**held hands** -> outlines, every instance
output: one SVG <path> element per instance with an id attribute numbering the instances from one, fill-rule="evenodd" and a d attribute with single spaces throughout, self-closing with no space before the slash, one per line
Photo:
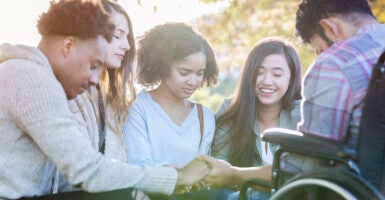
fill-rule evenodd
<path id="1" fill-rule="evenodd" d="M 212 168 L 209 174 L 208 174 L 203 182 L 201 182 L 201 185 L 209 189 L 211 187 L 221 188 L 222 187 L 233 187 L 235 182 L 234 178 L 235 170 L 232 165 L 227 162 L 223 160 L 217 159 L 206 155 L 202 155 L 196 158 L 196 160 L 198 160 L 206 162 Z"/>
<path id="2" fill-rule="evenodd" d="M 182 168 L 177 169 L 178 173 L 178 178 L 175 189 L 174 194 L 179 194 L 189 192 L 192 188 L 192 186 L 203 180 L 210 172 L 211 171 L 211 167 L 205 162 L 204 161 L 195 159 Z"/>

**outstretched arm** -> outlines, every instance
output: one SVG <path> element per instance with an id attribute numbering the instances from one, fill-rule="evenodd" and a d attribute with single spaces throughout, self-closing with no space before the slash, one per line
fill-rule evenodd
<path id="1" fill-rule="evenodd" d="M 256 178 L 271 181 L 271 166 L 251 167 L 236 167 L 223 160 L 218 159 L 204 155 L 200 155 L 197 159 L 205 162 L 211 166 L 212 170 L 205 179 L 206 185 L 212 187 L 236 187 L 244 183 L 248 179 Z"/>

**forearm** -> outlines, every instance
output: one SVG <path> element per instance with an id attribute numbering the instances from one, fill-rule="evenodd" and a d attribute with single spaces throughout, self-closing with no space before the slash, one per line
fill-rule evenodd
<path id="1" fill-rule="evenodd" d="M 229 176 L 229 180 L 231 180 L 231 185 L 227 185 L 230 187 L 233 187 L 237 185 L 239 186 L 249 179 L 261 179 L 269 181 L 271 180 L 271 166 L 263 166 L 259 167 L 233 167 L 233 169 L 230 178 Z"/>

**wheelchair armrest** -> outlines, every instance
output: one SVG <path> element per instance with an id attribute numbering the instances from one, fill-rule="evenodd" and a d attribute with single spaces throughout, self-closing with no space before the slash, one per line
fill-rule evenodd
<path id="1" fill-rule="evenodd" d="M 243 182 L 241 189 L 240 188 L 239 200 L 247 200 L 247 192 L 248 188 L 255 186 L 257 186 L 266 190 L 266 191 L 270 191 L 271 187 L 271 182 L 266 180 L 260 179 L 248 179 L 244 184 Z"/>
<path id="2" fill-rule="evenodd" d="M 285 151 L 296 153 L 323 158 L 330 159 L 340 160 L 341 159 L 356 159 L 356 150 L 342 142 L 327 139 L 311 135 L 300 133 L 302 132 L 287 129 L 277 128 L 270 128 L 263 132 L 262 140 L 270 143 L 277 144 Z"/>

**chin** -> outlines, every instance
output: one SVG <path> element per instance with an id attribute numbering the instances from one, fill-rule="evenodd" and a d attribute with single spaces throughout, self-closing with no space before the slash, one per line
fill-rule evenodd
<path id="1" fill-rule="evenodd" d="M 107 68 L 114 69 L 120 68 L 121 64 L 121 62 L 109 62 L 111 63 L 106 63 Z"/>

